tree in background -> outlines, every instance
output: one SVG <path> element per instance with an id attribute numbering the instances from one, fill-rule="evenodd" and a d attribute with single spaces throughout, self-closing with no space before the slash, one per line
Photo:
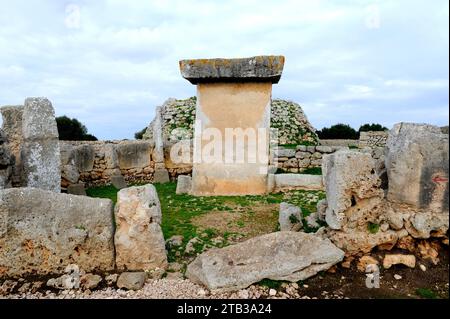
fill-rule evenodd
<path id="1" fill-rule="evenodd" d="M 94 141 L 98 139 L 96 137 L 88 133 L 86 126 L 85 126 L 75 118 L 71 119 L 65 115 L 56 118 L 57 126 L 60 140 L 84 141 Z"/>
<path id="2" fill-rule="evenodd" d="M 147 129 L 147 127 L 145 127 L 145 128 L 135 133 L 135 139 L 143 139 L 143 135 L 144 135 Z"/>
<path id="3" fill-rule="evenodd" d="M 380 124 L 376 123 L 377 124 L 373 123 L 371 124 L 367 123 L 365 124 L 360 126 L 358 132 L 377 131 L 385 131 L 389 129 L 385 127 Z"/>
<path id="4" fill-rule="evenodd" d="M 318 135 L 320 140 L 321 139 L 356 139 L 360 138 L 358 132 L 347 124 L 345 124 L 339 123 L 328 128 L 324 127 L 323 129 L 316 132 Z"/>

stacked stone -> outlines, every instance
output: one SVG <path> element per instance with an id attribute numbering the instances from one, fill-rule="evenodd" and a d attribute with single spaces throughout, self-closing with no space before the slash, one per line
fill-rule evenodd
<path id="1" fill-rule="evenodd" d="M 373 148 L 380 147 L 384 147 L 386 144 L 388 136 L 388 132 L 386 131 L 371 131 L 369 132 L 362 132 L 360 133 L 359 146 L 361 148 L 368 147 Z"/>
<path id="2" fill-rule="evenodd" d="M 62 175 L 61 187 L 64 189 L 73 184 L 84 183 L 87 187 L 106 185 L 110 184 L 113 176 L 123 176 L 126 182 L 152 182 L 154 172 L 155 164 L 152 158 L 153 148 L 149 142 L 144 141 L 61 141 Z"/>
<path id="3" fill-rule="evenodd" d="M 276 167 L 286 172 L 295 173 L 300 173 L 307 169 L 321 167 L 322 163 L 322 158 L 324 154 L 329 154 L 341 149 L 349 149 L 345 147 L 316 146 L 311 146 L 299 145 L 295 149 L 279 148 L 274 151 L 274 163 Z"/>
<path id="4" fill-rule="evenodd" d="M 278 145 L 308 143 L 314 145 L 318 144 L 318 138 L 315 128 L 311 125 L 302 109 L 300 105 L 296 103 L 279 99 L 272 100 L 271 117 L 271 128 L 278 129 Z"/>
<path id="5" fill-rule="evenodd" d="M 295 144 L 306 143 L 314 145 L 318 143 L 318 137 L 313 126 L 309 122 L 300 105 L 296 103 L 279 99 L 273 99 L 271 110 L 271 127 L 277 129 L 278 138 L 276 142 L 283 145 L 288 144 Z M 195 119 L 196 96 L 183 100 L 170 98 L 161 106 L 161 110 L 163 133 L 163 139 L 165 144 L 175 141 L 193 138 L 193 130 Z M 150 124 L 143 138 L 153 140 L 153 128 L 155 121 L 154 119 Z"/>
<path id="6" fill-rule="evenodd" d="M 11 186 L 11 180 L 13 169 L 14 159 L 9 150 L 8 146 L 6 142 L 6 138 L 2 130 L 0 130 L 0 189 L 6 188 Z"/>

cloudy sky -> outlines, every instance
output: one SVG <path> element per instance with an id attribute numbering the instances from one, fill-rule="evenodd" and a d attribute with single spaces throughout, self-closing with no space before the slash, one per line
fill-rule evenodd
<path id="1" fill-rule="evenodd" d="M 247 0 L 218 1 L 208 0 L 177 1 L 75 0 L 71 1 L 49 0 L 0 0 L 0 105 L 22 104 L 27 96 L 46 96 L 52 101 L 57 114 L 75 117 L 85 123 L 91 133 L 102 139 L 132 138 L 135 132 L 146 126 L 154 116 L 154 109 L 169 97 L 184 98 L 195 95 L 195 88 L 179 75 L 178 60 L 188 58 L 241 57 L 265 54 L 282 54 L 287 58 L 281 82 L 274 86 L 273 96 L 292 100 L 301 104 L 316 129 L 343 121 L 355 127 L 367 122 L 378 122 L 390 127 L 398 121 L 425 122 L 440 125 L 448 124 L 449 109 L 449 0 L 397 0 L 281 1 Z"/>

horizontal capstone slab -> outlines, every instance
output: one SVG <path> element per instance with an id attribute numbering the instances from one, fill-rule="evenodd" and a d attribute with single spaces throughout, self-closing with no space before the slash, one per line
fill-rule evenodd
<path id="1" fill-rule="evenodd" d="M 278 83 L 281 77 L 284 65 L 285 56 L 257 56 L 248 58 L 226 59 L 219 58 L 215 59 L 204 59 L 182 60 L 179 62 L 180 66 L 181 75 L 193 84 L 221 82 L 265 82 Z"/>

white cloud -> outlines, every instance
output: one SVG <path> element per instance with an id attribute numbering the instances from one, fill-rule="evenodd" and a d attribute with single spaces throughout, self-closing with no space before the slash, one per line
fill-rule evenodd
<path id="1" fill-rule="evenodd" d="M 184 98 L 195 94 L 195 87 L 180 77 L 177 60 L 186 58 L 237 57 L 261 54 L 283 54 L 287 58 L 282 80 L 274 88 L 274 96 L 294 100 L 302 105 L 316 128 L 344 121 L 355 126 L 374 120 L 387 124 L 407 118 L 443 125 L 448 121 L 448 56 L 448 2 L 444 0 L 430 2 L 417 0 L 386 1 L 350 0 L 336 2 L 303 0 L 269 1 L 252 0 L 246 1 L 162 0 L 144 1 L 105 0 L 97 1 L 75 0 L 70 1 L 30 0 L 0 1 L 0 105 L 22 103 L 26 96 L 48 96 L 53 102 L 57 113 L 79 118 L 91 132 L 101 138 L 130 138 L 153 118 L 154 108 L 169 97 Z M 378 28 L 367 28 L 367 22 L 374 13 L 379 14 Z"/>

